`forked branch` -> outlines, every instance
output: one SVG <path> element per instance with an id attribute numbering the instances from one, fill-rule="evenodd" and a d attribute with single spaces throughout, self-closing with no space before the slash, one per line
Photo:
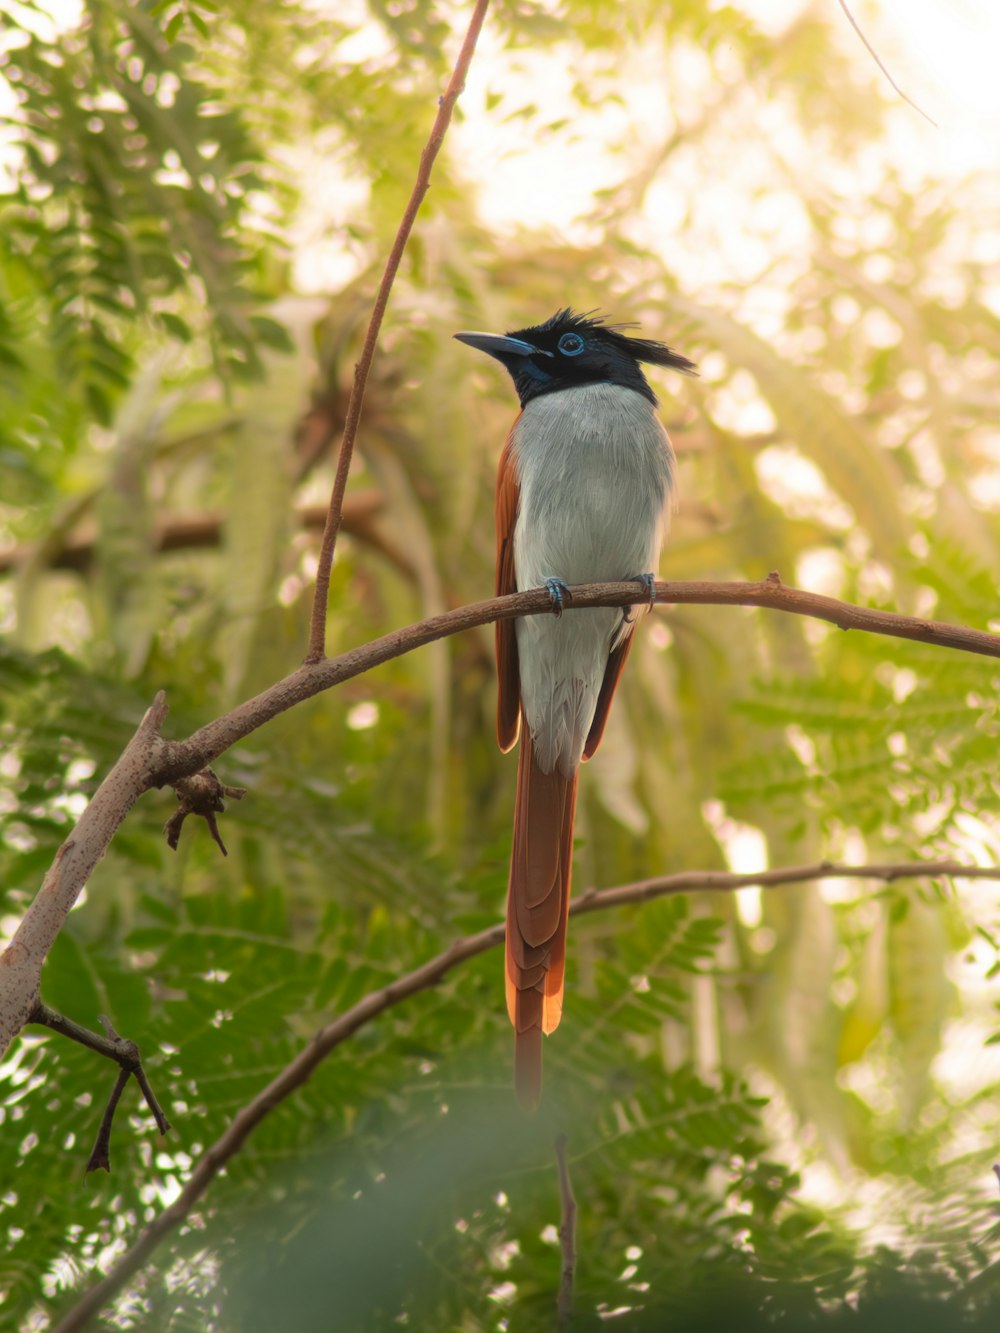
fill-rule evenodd
<path id="1" fill-rule="evenodd" d="M 119 1066 L 118 1076 L 102 1118 L 97 1138 L 86 1168 L 87 1172 L 100 1168 L 110 1172 L 110 1141 L 115 1109 L 130 1079 L 134 1077 L 162 1135 L 168 1134 L 171 1126 L 157 1099 L 143 1067 L 140 1051 L 136 1043 L 119 1035 L 105 1014 L 98 1016 L 106 1034 L 98 1034 L 54 1010 L 39 999 L 28 1019 L 99 1053 Z"/>
<path id="2" fill-rule="evenodd" d="M 147 789 L 176 783 L 199 772 L 231 747 L 285 711 L 322 692 L 434 640 L 504 618 L 551 613 L 551 600 L 545 588 L 471 604 L 398 630 L 334 658 L 306 665 L 181 741 L 164 742 L 158 733 L 166 712 L 166 699 L 160 694 L 136 734 L 91 801 L 71 835 L 61 847 L 42 886 L 0 962 L 0 1052 L 24 1025 L 36 1000 L 41 965 L 78 894 L 133 803 Z M 655 597 L 661 603 L 760 606 L 792 614 L 818 618 L 844 629 L 855 629 L 1000 658 L 1000 635 L 977 629 L 861 607 L 784 585 L 776 573 L 759 582 L 656 582 Z M 627 606 L 635 603 L 636 584 L 625 582 L 571 587 L 566 611 L 596 606 Z"/>

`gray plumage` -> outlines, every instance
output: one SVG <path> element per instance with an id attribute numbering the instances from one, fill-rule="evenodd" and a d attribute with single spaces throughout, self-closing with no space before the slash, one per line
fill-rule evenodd
<path id="1" fill-rule="evenodd" d="M 513 442 L 520 499 L 514 537 L 514 557 L 518 589 L 536 588 L 552 577 L 573 584 L 633 578 L 656 570 L 668 506 L 675 485 L 675 460 L 670 441 L 646 396 L 618 384 L 589 384 L 551 393 L 529 400 L 515 428 Z M 593 608 L 561 616 L 535 616 L 516 621 L 523 717 L 534 741 L 538 763 L 545 773 L 557 767 L 569 777 L 580 761 L 611 649 L 634 624 L 615 608 Z"/>

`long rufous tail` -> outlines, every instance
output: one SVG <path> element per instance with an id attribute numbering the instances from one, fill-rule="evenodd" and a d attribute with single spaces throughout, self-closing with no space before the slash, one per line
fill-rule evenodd
<path id="1" fill-rule="evenodd" d="M 521 734 L 506 931 L 506 991 L 508 1012 L 515 1031 L 515 1086 L 521 1105 L 533 1110 L 540 1098 L 542 1074 L 542 1033 L 550 1034 L 559 1024 L 562 1008 L 567 920 L 570 895 L 573 830 L 578 773 L 568 777 L 557 770 L 546 775 L 537 764 L 527 726 Z"/>

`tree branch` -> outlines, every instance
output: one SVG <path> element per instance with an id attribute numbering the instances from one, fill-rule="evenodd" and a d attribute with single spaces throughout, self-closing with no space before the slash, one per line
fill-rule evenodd
<path id="1" fill-rule="evenodd" d="M 114 1092 L 105 1117 L 108 1125 L 103 1125 L 87 1171 L 92 1170 L 95 1163 L 109 1169 L 107 1148 L 101 1156 L 99 1149 L 110 1138 L 110 1123 L 115 1107 L 129 1076 L 135 1076 L 141 1091 L 162 1135 L 168 1134 L 171 1126 L 154 1093 L 142 1066 L 141 1053 L 136 1043 L 119 1035 L 105 1015 L 98 1015 L 105 1032 L 104 1037 L 56 1011 L 39 999 L 27 1021 L 45 1027 L 93 1050 L 118 1064 L 124 1079 Z"/>
<path id="2" fill-rule="evenodd" d="M 846 0 L 839 0 L 839 5 L 855 32 L 882 73 L 896 93 L 934 127 L 938 128 L 937 123 L 912 99 L 900 88 L 854 18 Z"/>
<path id="3" fill-rule="evenodd" d="M 355 492 L 345 498 L 341 521 L 342 531 L 376 550 L 409 579 L 414 580 L 414 568 L 407 556 L 378 529 L 378 518 L 385 510 L 385 498 L 378 490 L 368 488 Z M 214 549 L 221 545 L 226 519 L 221 512 L 209 511 L 200 513 L 171 516 L 157 525 L 152 541 L 153 551 L 163 554 L 181 550 Z M 82 527 L 45 550 L 44 565 L 51 569 L 64 569 L 84 573 L 92 567 L 97 543 L 96 534 L 87 527 Z M 38 555 L 39 547 L 35 544 L 0 548 L 0 575 L 15 571 Z M 327 505 L 299 505 L 295 511 L 295 521 L 306 532 L 323 531 L 327 514 Z"/>
<path id="4" fill-rule="evenodd" d="M 314 1034 L 297 1056 L 235 1116 L 223 1133 L 201 1157 L 177 1199 L 156 1218 L 136 1242 L 90 1290 L 65 1314 L 53 1333 L 75 1333 L 98 1313 L 144 1265 L 162 1240 L 182 1224 L 215 1177 L 242 1146 L 263 1120 L 307 1080 L 333 1050 L 383 1013 L 436 984 L 460 964 L 501 944 L 506 928 L 500 923 L 476 934 L 456 941 L 437 956 L 363 999 Z M 571 917 L 698 890 L 725 892 L 748 886 L 772 888 L 826 878 L 863 878 L 890 882 L 904 878 L 947 877 L 1000 880 L 1000 869 L 966 866 L 951 859 L 921 862 L 881 863 L 858 866 L 824 862 L 756 873 L 692 872 L 665 876 L 599 891 L 591 889 L 570 904 Z"/>
<path id="5" fill-rule="evenodd" d="M 555 1145 L 560 1190 L 561 1216 L 559 1235 L 561 1258 L 560 1282 L 557 1305 L 557 1330 L 561 1333 L 570 1328 L 572 1316 L 574 1279 L 576 1263 L 575 1234 L 577 1207 L 572 1188 L 567 1159 L 567 1135 L 561 1132 L 556 1136 Z"/>
<path id="6" fill-rule="evenodd" d="M 97 1137 L 86 1166 L 86 1174 L 101 1168 L 110 1174 L 110 1143 L 114 1117 L 118 1104 L 131 1076 L 124 1067 L 118 1069 L 115 1083 L 106 1106 L 99 1128 Z"/>
<path id="7" fill-rule="evenodd" d="M 167 710 L 165 697 L 160 693 L 131 741 L 90 802 L 72 834 L 62 845 L 37 895 L 0 960 L 0 1051 L 4 1050 L 26 1021 L 36 1000 L 42 962 L 91 871 L 135 800 L 148 788 L 173 784 L 200 771 L 234 744 L 286 710 L 330 688 L 434 640 L 500 619 L 551 613 L 551 599 L 543 588 L 467 605 L 395 631 L 337 657 L 304 666 L 182 741 L 164 742 L 158 734 Z M 1000 634 L 858 606 L 786 586 L 775 573 L 760 582 L 656 582 L 655 599 L 663 603 L 758 606 L 821 619 L 845 629 L 857 629 L 1000 658 Z M 580 585 L 570 589 L 566 611 L 596 606 L 631 606 L 636 599 L 634 582 Z"/>
<path id="8" fill-rule="evenodd" d="M 552 601 L 546 589 L 534 589 L 467 605 L 400 629 L 336 657 L 305 664 L 285 678 L 183 740 L 164 744 L 154 785 L 161 786 L 198 771 L 234 744 L 280 713 L 334 686 L 437 639 L 501 619 L 551 613 Z M 756 606 L 827 621 L 844 630 L 855 629 L 1000 658 L 1000 634 L 858 606 L 783 584 L 776 572 L 758 582 L 657 581 L 654 595 L 658 603 Z M 630 606 L 636 601 L 636 584 L 629 582 L 572 586 L 566 609 Z"/>
<path id="9" fill-rule="evenodd" d="M 439 100 L 438 112 L 427 143 L 422 153 L 415 182 L 385 265 L 355 373 L 320 553 L 313 604 L 306 663 L 320 662 L 324 654 L 328 596 L 332 564 L 352 456 L 364 399 L 365 390 L 390 292 L 418 212 L 429 187 L 432 168 L 445 138 L 456 102 L 461 94 L 490 0 L 476 0 L 469 26 L 445 93 Z"/>
<path id="10" fill-rule="evenodd" d="M 165 695 L 160 692 L 142 719 L 138 729 L 80 817 L 70 836 L 63 842 L 33 902 L 29 906 L 11 942 L 0 956 L 0 1053 L 5 1050 L 30 1017 L 38 1001 L 38 987 L 42 965 L 67 916 L 98 860 L 103 856 L 113 836 L 137 799 L 149 787 L 161 727 L 167 712 Z"/>

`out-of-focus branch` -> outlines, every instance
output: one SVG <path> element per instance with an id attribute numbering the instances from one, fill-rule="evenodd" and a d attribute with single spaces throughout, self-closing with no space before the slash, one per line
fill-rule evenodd
<path id="1" fill-rule="evenodd" d="M 430 136 L 422 153 L 415 183 L 386 262 L 355 373 L 321 548 L 313 604 L 306 663 L 320 662 L 324 654 L 328 597 L 334 551 L 342 519 L 342 511 L 350 466 L 364 399 L 365 390 L 390 292 L 418 212 L 429 187 L 432 169 L 447 132 L 455 105 L 462 91 L 490 0 L 476 0 L 469 26 L 445 93 L 439 100 L 438 111 Z"/>
<path id="2" fill-rule="evenodd" d="M 558 1133 L 555 1143 L 555 1147 L 560 1191 L 561 1219 L 559 1230 L 561 1261 L 560 1281 L 557 1305 L 557 1330 L 561 1333 L 570 1328 L 572 1317 L 574 1280 L 576 1263 L 575 1238 L 577 1207 L 573 1192 L 567 1159 L 567 1137 L 565 1133 Z"/>
<path id="3" fill-rule="evenodd" d="M 378 520 L 386 505 L 383 495 L 375 489 L 364 489 L 345 497 L 341 525 L 342 531 L 381 554 L 410 580 L 415 579 L 415 572 L 408 556 L 379 529 Z M 225 526 L 225 516 L 220 512 L 206 512 L 198 514 L 173 516 L 160 524 L 155 532 L 152 545 L 155 552 L 164 553 L 183 550 L 214 549 L 220 545 Z M 95 555 L 96 539 L 93 532 L 71 533 L 44 561 L 49 568 L 85 572 L 91 567 Z M 302 505 L 295 512 L 296 521 L 303 530 L 323 532 L 328 508 L 323 505 Z M 36 554 L 35 547 L 8 547 L 0 550 L 0 574 L 7 573 L 20 567 Z"/>
<path id="4" fill-rule="evenodd" d="M 297 1056 L 233 1118 L 228 1127 L 197 1163 L 177 1199 L 156 1218 L 104 1276 L 64 1316 L 53 1333 L 78 1333 L 122 1288 L 131 1276 L 140 1270 L 163 1239 L 182 1224 L 214 1179 L 258 1126 L 281 1103 L 308 1080 L 322 1061 L 336 1048 L 383 1013 L 436 984 L 458 965 L 501 944 L 506 928 L 502 923 L 457 941 L 429 961 L 368 996 L 314 1034 Z M 905 878 L 938 878 L 942 877 L 1000 879 L 1000 869 L 965 866 L 953 860 L 846 865 L 827 862 L 756 873 L 696 872 L 671 875 L 599 891 L 591 889 L 569 905 L 573 916 L 700 890 L 723 892 L 750 886 L 773 888 L 825 878 L 860 878 L 889 882 Z"/>
<path id="5" fill-rule="evenodd" d="M 933 126 L 938 129 L 937 123 L 912 99 L 900 88 L 871 44 L 855 19 L 845 0 L 839 0 L 840 7 L 857 35 L 876 64 L 895 92 L 908 104 Z"/>

